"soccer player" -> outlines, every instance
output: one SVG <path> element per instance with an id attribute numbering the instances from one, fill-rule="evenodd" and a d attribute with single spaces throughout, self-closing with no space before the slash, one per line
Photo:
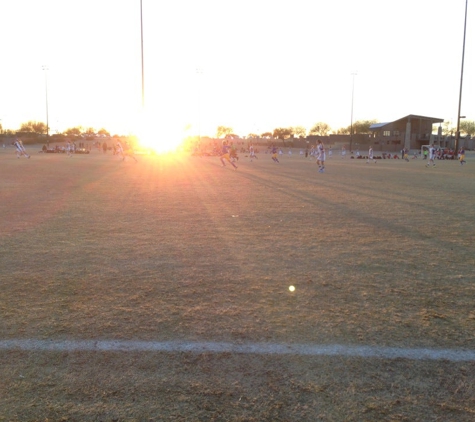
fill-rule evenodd
<path id="1" fill-rule="evenodd" d="M 235 146 L 233 142 L 231 142 L 230 151 L 230 158 L 232 162 L 238 161 L 239 159 L 237 152 L 236 146 Z"/>
<path id="2" fill-rule="evenodd" d="M 461 165 L 464 165 L 462 164 L 466 163 L 465 158 L 465 150 L 462 148 L 461 147 L 459 154 L 459 160 Z"/>
<path id="3" fill-rule="evenodd" d="M 368 158 L 366 162 L 366 164 L 367 162 L 368 164 L 371 159 L 375 164 L 376 162 L 376 160 L 374 158 L 372 145 L 371 147 L 370 145 L 368 153 Z"/>
<path id="4" fill-rule="evenodd" d="M 120 155 L 121 157 L 122 155 L 122 159 L 125 160 L 125 158 L 123 148 L 120 142 L 118 141 L 116 145 L 116 154 Z"/>
<path id="5" fill-rule="evenodd" d="M 325 169 L 325 151 L 324 146 L 321 140 L 317 140 L 317 163 L 319 167 L 319 168 L 318 172 L 323 173 Z"/>
<path id="6" fill-rule="evenodd" d="M 315 147 L 316 146 L 312 145 L 310 151 L 310 155 L 311 159 L 313 157 L 315 157 Z"/>
<path id="7" fill-rule="evenodd" d="M 72 145 L 70 141 L 67 141 L 66 150 L 67 156 L 70 157 L 72 156 L 72 149 L 73 149 Z"/>
<path id="8" fill-rule="evenodd" d="M 273 161 L 279 163 L 279 161 L 277 157 L 278 150 L 277 149 L 275 146 L 272 146 L 272 155 L 271 157 Z"/>
<path id="9" fill-rule="evenodd" d="M 126 141 L 125 140 L 125 145 L 123 151 L 124 155 L 124 159 L 126 157 L 130 157 L 134 159 L 135 162 L 137 162 L 137 159 L 136 159 L 133 147 Z"/>
<path id="10" fill-rule="evenodd" d="M 254 158 L 258 159 L 258 158 L 255 153 L 254 148 L 255 147 L 251 144 L 250 143 L 249 149 L 250 157 L 250 161 L 252 162 Z"/>
<path id="11" fill-rule="evenodd" d="M 23 145 L 22 141 L 17 138 L 16 138 L 14 142 L 12 144 L 15 146 L 16 150 L 16 154 L 18 159 L 23 155 L 25 155 L 29 160 L 30 156 L 31 155 L 28 155 L 24 146 Z"/>
<path id="12" fill-rule="evenodd" d="M 431 143 L 429 150 L 429 161 L 426 165 L 426 167 L 433 166 L 434 168 L 435 164 L 435 158 L 436 150 L 433 143 L 432 145 Z"/>
<path id="13" fill-rule="evenodd" d="M 226 160 L 233 166 L 236 171 L 237 169 L 237 167 L 234 162 L 231 161 L 230 156 L 230 151 L 228 143 L 226 140 L 223 140 L 222 145 L 222 149 L 220 158 L 223 167 L 226 166 L 225 161 Z"/>
<path id="14" fill-rule="evenodd" d="M 341 154 L 342 158 L 345 158 L 346 154 L 346 150 L 345 146 L 342 146 L 341 150 Z"/>

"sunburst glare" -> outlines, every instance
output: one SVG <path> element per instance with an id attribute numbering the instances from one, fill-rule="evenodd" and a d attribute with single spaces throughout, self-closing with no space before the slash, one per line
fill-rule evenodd
<path id="1" fill-rule="evenodd" d="M 157 119 L 152 117 L 148 114 L 144 114 L 140 121 L 137 131 L 138 144 L 140 148 L 147 149 L 159 154 L 178 151 L 183 143 L 184 135 L 182 127 L 178 124 L 174 125 L 173 123 L 169 122 L 163 124 L 157 123 Z"/>

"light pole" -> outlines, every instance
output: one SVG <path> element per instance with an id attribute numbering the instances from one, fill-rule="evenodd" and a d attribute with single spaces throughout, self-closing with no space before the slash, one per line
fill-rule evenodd
<path id="1" fill-rule="evenodd" d="M 198 121 L 199 139 L 198 143 L 200 147 L 201 145 L 201 77 L 204 71 L 200 68 L 196 68 L 196 73 L 198 77 Z"/>
<path id="2" fill-rule="evenodd" d="M 352 74 L 351 72 L 352 78 L 352 90 L 351 109 L 351 116 L 350 135 L 350 155 L 352 151 L 353 131 L 353 114 L 354 94 L 354 83 L 355 77 L 357 74 L 357 72 L 353 72 Z"/>
<path id="3" fill-rule="evenodd" d="M 468 0 L 466 0 L 465 11 L 464 29 L 462 54 L 461 75 L 460 82 L 459 101 L 457 119 L 457 126 L 456 130 L 454 150 L 455 154 L 458 150 L 458 147 L 460 135 L 460 126 L 461 112 L 462 90 L 463 78 L 464 66 L 465 44 L 466 34 L 467 14 Z"/>
<path id="4" fill-rule="evenodd" d="M 142 100 L 142 110 L 144 107 L 144 59 L 143 38 L 143 23 L 142 4 L 142 0 L 140 0 L 140 11 L 141 31 L 141 70 L 142 86 L 141 90 Z"/>
<path id="5" fill-rule="evenodd" d="M 48 70 L 49 70 L 47 66 L 43 65 L 42 68 L 45 73 L 45 87 L 46 107 L 46 126 L 47 134 L 46 132 L 47 138 L 49 138 L 49 116 L 48 97 L 48 83 L 47 74 Z"/>

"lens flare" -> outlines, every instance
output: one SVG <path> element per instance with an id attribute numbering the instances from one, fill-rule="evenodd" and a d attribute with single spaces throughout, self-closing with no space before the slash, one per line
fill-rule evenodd
<path id="1" fill-rule="evenodd" d="M 154 130 L 143 130 L 139 133 L 138 138 L 138 142 L 141 148 L 153 150 L 153 152 L 158 153 L 165 153 L 177 151 L 180 147 L 182 143 L 182 140 L 178 138 L 176 134 L 167 133 L 156 129 Z"/>
<path id="2" fill-rule="evenodd" d="M 179 150 L 183 143 L 184 134 L 181 125 L 178 124 L 171 121 L 166 122 L 162 121 L 157 121 L 157 117 L 155 117 L 155 113 L 150 113 L 144 112 L 139 118 L 138 128 L 136 132 L 138 140 L 138 144 L 139 148 L 145 149 L 158 154 L 173 152 Z"/>

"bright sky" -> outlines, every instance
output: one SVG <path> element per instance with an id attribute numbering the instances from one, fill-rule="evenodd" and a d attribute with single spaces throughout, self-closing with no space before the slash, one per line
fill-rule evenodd
<path id="1" fill-rule="evenodd" d="M 162 127 L 165 132 L 183 134 L 186 126 L 192 126 L 185 134 L 215 135 L 218 125 L 231 126 L 236 134 L 262 133 L 280 127 L 303 126 L 308 129 L 316 122 L 324 121 L 334 129 L 350 125 L 353 98 L 353 121 L 372 119 L 389 121 L 411 114 L 420 114 L 456 122 L 460 86 L 465 0 L 350 0 L 328 1 L 294 0 L 142 0 L 144 29 L 145 105 L 156 127 Z M 141 97 L 140 0 L 0 0 L 1 25 L 0 122 L 4 128 L 18 129 L 21 123 L 31 120 L 46 122 L 46 73 L 47 77 L 50 133 L 80 125 L 122 134 L 135 133 Z M 461 114 L 475 121 L 475 5 L 468 4 L 468 13 L 462 107 Z"/>

